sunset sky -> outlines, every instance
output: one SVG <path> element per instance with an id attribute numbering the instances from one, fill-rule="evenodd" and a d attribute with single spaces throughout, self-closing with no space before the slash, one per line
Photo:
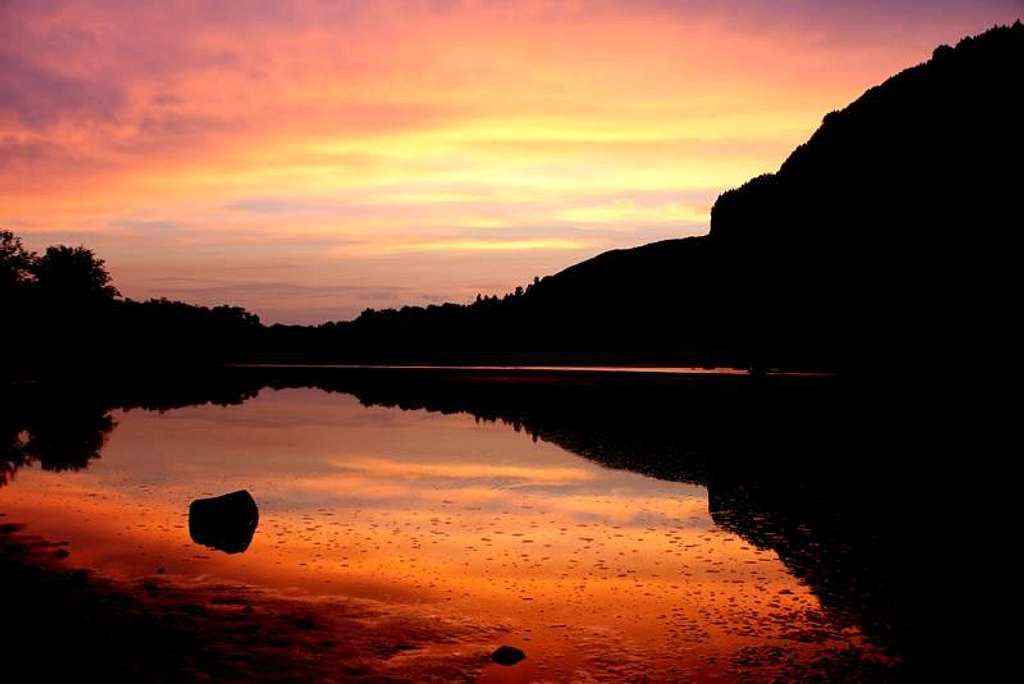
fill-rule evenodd
<path id="1" fill-rule="evenodd" d="M 105 258 L 123 294 L 137 299 L 161 295 L 201 304 L 242 304 L 270 323 L 348 319 L 363 309 L 472 299 L 476 293 L 501 293 L 607 249 L 707 232 L 710 206 L 719 192 L 778 166 L 792 148 L 811 134 L 823 116 L 899 70 L 927 59 L 935 46 L 1024 16 L 1024 0 L 723 1 L 613 0 L 563 2 L 460 0 L 407 1 L 303 0 L 0 0 L 0 227 L 16 231 L 35 250 L 56 242 L 88 245 Z"/>

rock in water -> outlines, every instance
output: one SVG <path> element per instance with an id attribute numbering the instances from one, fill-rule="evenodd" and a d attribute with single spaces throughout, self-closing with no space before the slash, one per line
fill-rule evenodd
<path id="1" fill-rule="evenodd" d="M 514 665 L 524 659 L 527 655 L 520 649 L 512 646 L 504 645 L 494 651 L 491 655 L 491 659 L 498 664 L 505 666 L 509 666 Z"/>
<path id="2" fill-rule="evenodd" d="M 196 500 L 191 503 L 189 509 L 189 532 L 192 539 L 196 543 L 228 553 L 243 553 L 249 546 L 256 530 L 259 518 L 258 508 L 254 499 L 248 491 L 241 490 L 217 497 Z"/>

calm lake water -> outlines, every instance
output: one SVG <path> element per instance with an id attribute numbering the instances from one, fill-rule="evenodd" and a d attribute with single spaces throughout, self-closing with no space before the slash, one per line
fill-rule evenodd
<path id="1" fill-rule="evenodd" d="M 772 548 L 715 525 L 705 487 L 607 467 L 503 422 L 484 421 L 468 413 L 443 413 L 365 405 L 352 395 L 297 388 L 264 390 L 238 406 L 197 405 L 163 411 L 112 410 L 115 425 L 86 469 L 58 472 L 23 466 L 0 491 L 0 511 L 34 535 L 69 542 L 69 562 L 115 578 L 131 579 L 158 574 L 186 586 L 215 582 L 243 583 L 310 601 L 347 599 L 370 602 L 385 611 L 418 614 L 480 627 L 438 644 L 439 653 L 487 653 L 503 643 L 523 648 L 528 658 L 511 668 L 490 663 L 469 674 L 480 681 L 659 680 L 770 679 L 782 671 L 844 652 L 884 662 L 885 658 L 850 620 L 837 620 Z M 188 533 L 188 506 L 192 500 L 247 488 L 259 506 L 260 522 L 246 551 L 230 554 L 196 544 Z"/>

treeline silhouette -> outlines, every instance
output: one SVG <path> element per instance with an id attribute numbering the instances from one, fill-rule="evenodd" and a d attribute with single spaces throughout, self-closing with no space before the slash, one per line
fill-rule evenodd
<path id="1" fill-rule="evenodd" d="M 236 306 L 203 307 L 165 299 L 138 301 L 121 297 L 102 259 L 83 246 L 52 245 L 39 255 L 26 249 L 20 237 L 9 231 L 0 231 L 0 299 L 5 303 L 6 353 L 3 363 L 8 374 L 20 370 L 28 373 L 48 369 L 59 370 L 83 364 L 102 368 L 131 363 L 153 364 L 230 361 L 253 347 L 262 328 L 258 316 Z"/>
<path id="2" fill-rule="evenodd" d="M 40 256 L 25 253 L 15 236 L 5 232 L 0 262 L 0 286 L 15 293 L 20 350 L 15 358 L 111 358 L 121 361 L 208 361 L 500 363 L 648 363 L 837 369 L 924 366 L 951 359 L 1002 359 L 992 348 L 1006 339 L 1020 211 L 1017 165 L 1022 156 L 1024 28 L 1019 21 L 935 50 L 931 59 L 872 88 L 843 110 L 828 114 L 815 134 L 788 157 L 777 173 L 762 175 L 720 196 L 712 209 L 710 234 L 607 252 L 502 297 L 480 296 L 474 303 L 365 311 L 354 320 L 313 326 L 261 325 L 256 316 L 237 307 L 206 308 L 162 300 L 140 302 L 118 299 L 100 260 L 84 248 L 53 247 Z"/>

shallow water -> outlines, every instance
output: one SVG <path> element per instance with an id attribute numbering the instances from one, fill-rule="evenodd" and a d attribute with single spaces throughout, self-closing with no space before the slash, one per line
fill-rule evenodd
<path id="1" fill-rule="evenodd" d="M 783 669 L 851 650 L 866 658 L 881 658 L 853 624 L 835 624 L 814 593 L 768 548 L 760 548 L 713 522 L 706 488 L 606 467 L 505 424 L 482 421 L 470 415 L 363 406 L 354 396 L 311 389 L 265 390 L 239 406 L 194 406 L 166 411 L 118 410 L 98 458 L 76 472 L 49 472 L 26 466 L 0 492 L 0 511 L 35 535 L 69 542 L 70 563 L 128 580 L 159 573 L 180 583 L 239 582 L 311 600 L 349 598 L 370 601 L 396 613 L 411 612 L 480 625 L 481 641 L 468 637 L 436 646 L 440 650 L 488 652 L 504 642 L 524 649 L 528 658 L 511 668 L 489 663 L 479 671 L 479 681 L 675 679 L 771 678 Z M 193 543 L 187 530 L 190 500 L 247 488 L 259 504 L 260 522 L 249 548 L 231 555 Z"/>

